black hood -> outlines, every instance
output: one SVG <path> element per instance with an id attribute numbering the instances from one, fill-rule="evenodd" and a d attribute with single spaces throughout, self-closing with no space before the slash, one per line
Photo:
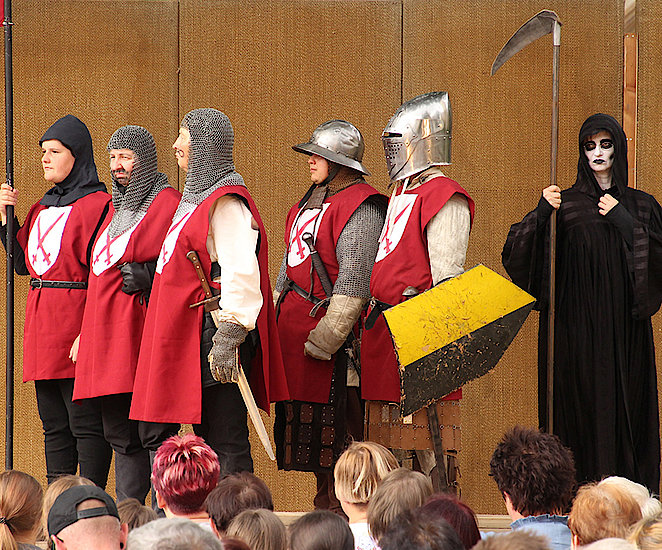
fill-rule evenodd
<path id="1" fill-rule="evenodd" d="M 627 142 L 625 134 L 620 124 L 610 115 L 599 113 L 589 116 L 581 127 L 579 135 L 579 157 L 577 175 L 575 186 L 584 193 L 594 197 L 600 197 L 604 192 L 600 187 L 590 166 L 586 155 L 583 146 L 589 137 L 605 130 L 611 135 L 614 146 L 614 161 L 612 167 L 612 188 L 609 192 L 619 195 L 614 198 L 624 197 L 628 182 Z"/>
<path id="2" fill-rule="evenodd" d="M 73 115 L 66 115 L 55 122 L 44 134 L 39 141 L 40 146 L 44 141 L 53 140 L 58 140 L 69 149 L 75 158 L 75 162 L 69 175 L 61 182 L 57 184 L 47 192 L 39 203 L 46 206 L 67 206 L 86 195 L 99 191 L 106 191 L 105 185 L 99 181 L 93 155 L 92 139 L 89 131 L 85 124 Z"/>

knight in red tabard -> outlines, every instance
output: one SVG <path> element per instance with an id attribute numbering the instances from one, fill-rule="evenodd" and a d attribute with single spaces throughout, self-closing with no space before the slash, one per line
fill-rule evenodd
<path id="1" fill-rule="evenodd" d="M 239 362 L 245 371 L 258 406 L 268 411 L 270 402 L 288 398 L 274 314 L 268 271 L 266 234 L 259 214 L 242 177 L 235 170 L 233 160 L 234 133 L 228 117 L 217 109 L 192 110 L 183 119 L 178 137 L 173 146 L 180 168 L 186 171 L 185 189 L 160 250 L 145 324 L 135 379 L 130 417 L 148 423 L 188 423 L 218 453 L 222 475 L 253 469 L 246 420 L 246 408 L 237 386 Z M 218 327 L 202 306 L 188 307 L 206 300 L 195 268 L 186 256 L 189 251 L 197 251 L 205 278 L 220 293 Z M 141 432 L 143 445 L 154 452 L 169 433 Z"/>
<path id="2" fill-rule="evenodd" d="M 431 92 L 411 99 L 398 109 L 384 129 L 382 137 L 391 184 L 394 188 L 389 204 L 385 222 L 379 241 L 379 248 L 371 276 L 370 287 L 373 301 L 361 342 L 363 399 L 395 403 L 400 402 L 401 392 L 399 371 L 392 341 L 381 311 L 463 272 L 474 209 L 473 200 L 459 184 L 444 175 L 440 167 L 450 163 L 451 117 L 450 103 L 446 92 Z M 417 453 L 422 469 L 428 473 L 435 466 L 431 453 Z M 450 400 L 461 398 L 461 389 L 444 398 Z"/>
<path id="3" fill-rule="evenodd" d="M 353 345 L 358 334 L 357 322 L 369 297 L 369 279 L 377 248 L 377 239 L 383 223 L 386 199 L 364 181 L 364 175 L 369 174 L 362 163 L 364 140 L 358 129 L 344 120 L 333 120 L 324 123 L 315 130 L 309 142 L 293 146 L 294 150 L 307 155 L 313 185 L 300 202 L 294 205 L 287 216 L 285 238 L 287 248 L 276 287 L 279 294 L 278 326 L 292 401 L 277 404 L 275 434 L 280 468 L 315 472 L 317 480 L 317 494 L 314 501 L 315 507 L 342 511 L 334 492 L 333 469 L 337 459 L 351 438 L 362 440 L 363 418 L 359 389 L 358 346 Z M 323 267 L 315 267 L 315 251 Z"/>
<path id="4" fill-rule="evenodd" d="M 108 209 L 110 198 L 103 183 L 99 182 L 93 155 L 91 135 L 85 124 L 72 115 L 67 115 L 54 123 L 41 138 L 42 162 L 45 180 L 54 185 L 30 210 L 22 227 L 13 236 L 16 274 L 31 276 L 27 301 L 23 347 L 23 381 L 34 380 L 39 414 L 44 428 L 47 477 L 49 484 L 62 474 L 75 474 L 80 465 L 80 474 L 105 488 L 112 454 L 111 448 L 104 439 L 100 410 L 95 403 L 73 404 L 72 399 L 75 366 L 72 360 L 72 347 L 80 331 L 86 299 L 91 248 Z M 17 191 L 5 183 L 0 190 L 1 237 L 4 245 L 7 239 L 6 206 L 17 204 Z M 17 219 L 13 228 L 19 228 Z"/>
<path id="5" fill-rule="evenodd" d="M 150 488 L 151 471 L 149 453 L 141 444 L 137 422 L 128 420 L 131 396 L 150 290 L 160 248 L 182 194 L 169 185 L 166 175 L 158 172 L 156 144 L 150 132 L 138 125 L 122 126 L 112 135 L 108 144 L 112 182 L 112 204 L 93 247 L 87 297 L 80 336 L 73 396 L 75 400 L 97 398 L 101 407 L 105 438 L 115 450 L 116 493 L 118 501 L 133 497 L 143 502 Z"/>

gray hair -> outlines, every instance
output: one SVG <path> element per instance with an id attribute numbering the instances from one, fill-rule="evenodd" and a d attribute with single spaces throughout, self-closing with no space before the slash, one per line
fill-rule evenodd
<path id="1" fill-rule="evenodd" d="M 222 550 L 223 546 L 218 538 L 193 522 L 182 518 L 163 518 L 151 522 L 130 532 L 127 543 L 127 550 Z"/>

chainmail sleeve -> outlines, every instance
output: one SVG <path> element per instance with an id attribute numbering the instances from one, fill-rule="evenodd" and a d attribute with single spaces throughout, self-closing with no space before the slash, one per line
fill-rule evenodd
<path id="1" fill-rule="evenodd" d="M 352 215 L 343 229 L 336 245 L 336 254 L 339 265 L 339 273 L 333 289 L 333 294 L 339 294 L 370 299 L 370 276 L 378 249 L 378 242 L 385 218 L 385 210 L 376 200 L 368 199 L 360 205 Z"/>
<path id="2" fill-rule="evenodd" d="M 275 283 L 274 290 L 275 292 L 280 293 L 282 292 L 285 284 L 286 279 L 287 257 L 287 250 L 286 250 L 283 257 L 277 278 Z"/>

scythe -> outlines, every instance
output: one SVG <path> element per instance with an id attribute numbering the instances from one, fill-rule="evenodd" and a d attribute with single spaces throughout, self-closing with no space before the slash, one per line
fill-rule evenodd
<path id="1" fill-rule="evenodd" d="M 558 133 L 560 34 L 561 23 L 555 11 L 543 10 L 534 16 L 519 28 L 500 51 L 492 65 L 491 76 L 509 59 L 518 52 L 539 38 L 548 34 L 553 33 L 552 105 L 551 148 L 550 177 L 550 185 L 557 185 Z M 547 424 L 546 428 L 549 433 L 553 433 L 554 357 L 555 292 L 556 234 L 556 209 L 550 218 L 550 250 L 549 303 L 547 320 L 548 326 L 547 357 L 547 368 L 546 409 Z"/>

